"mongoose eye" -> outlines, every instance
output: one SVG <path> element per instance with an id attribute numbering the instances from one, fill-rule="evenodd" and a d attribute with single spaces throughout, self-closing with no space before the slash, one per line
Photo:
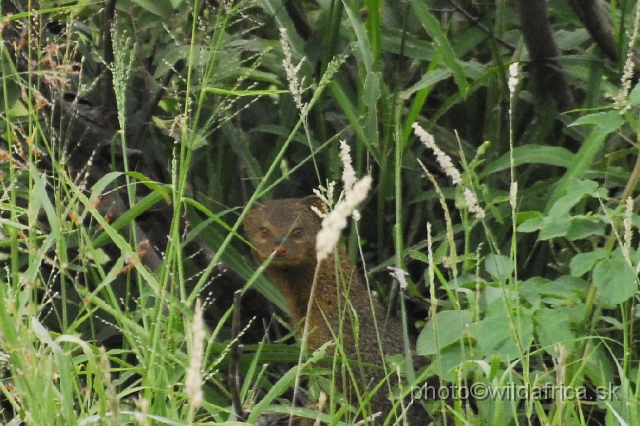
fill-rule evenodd
<path id="1" fill-rule="evenodd" d="M 270 233 L 268 229 L 264 227 L 262 227 L 261 229 L 260 227 L 260 232 L 263 237 L 269 236 Z"/>
<path id="2" fill-rule="evenodd" d="M 301 228 L 297 228 L 292 231 L 293 235 L 297 237 L 301 236 L 303 233 L 303 229 Z"/>

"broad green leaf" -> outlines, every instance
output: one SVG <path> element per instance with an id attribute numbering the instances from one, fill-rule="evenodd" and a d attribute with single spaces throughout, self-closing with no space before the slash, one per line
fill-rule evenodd
<path id="1" fill-rule="evenodd" d="M 562 308 L 568 306 L 577 306 L 586 307 L 580 302 L 584 299 L 589 287 L 589 283 L 579 278 L 565 275 L 553 281 L 539 277 L 534 277 L 527 280 L 519 286 L 519 293 L 524 299 L 536 309 L 543 305 L 550 307 L 555 307 Z M 585 311 L 573 314 L 572 321 L 577 323 L 583 320 Z"/>
<path id="2" fill-rule="evenodd" d="M 425 30 L 437 45 L 442 55 L 443 60 L 447 66 L 452 72 L 461 96 L 465 97 L 469 89 L 463 69 L 459 64 L 446 36 L 441 31 L 440 23 L 431 13 L 423 0 L 409 0 L 417 16 Z"/>
<path id="3" fill-rule="evenodd" d="M 264 9 L 268 14 L 272 16 L 275 22 L 276 28 L 283 28 L 287 30 L 287 34 L 289 38 L 289 42 L 291 46 L 291 50 L 295 57 L 302 57 L 304 54 L 304 42 L 298 33 L 286 10 L 283 6 L 281 0 L 258 0 L 258 5 Z"/>
<path id="4" fill-rule="evenodd" d="M 602 112 L 586 115 L 579 118 L 568 126 L 572 126 L 592 124 L 602 131 L 608 134 L 616 130 L 624 124 L 624 119 L 618 111 L 610 111 L 606 112 Z"/>
<path id="5" fill-rule="evenodd" d="M 367 10 L 366 29 L 370 41 L 371 47 L 375 63 L 379 62 L 381 51 L 381 23 L 382 19 L 381 12 L 381 4 L 382 0 L 364 0 L 364 6 Z"/>
<path id="6" fill-rule="evenodd" d="M 102 265 L 106 265 L 110 258 L 106 253 L 105 251 L 100 248 L 94 248 L 86 251 L 86 256 L 97 264 Z"/>
<path id="7" fill-rule="evenodd" d="M 505 300 L 511 303 L 516 302 L 521 295 L 516 290 L 516 286 L 506 286 L 501 283 L 491 282 L 486 285 L 483 297 L 486 304 L 486 308 L 485 315 L 490 316 L 496 313 L 502 313 L 504 310 L 504 306 Z"/>
<path id="8" fill-rule="evenodd" d="M 41 177 L 40 173 L 33 165 L 30 169 L 30 175 L 33 181 L 33 186 L 34 196 L 31 198 L 36 201 L 28 208 L 38 211 L 40 204 L 45 213 L 50 226 L 51 232 L 41 241 L 37 247 L 37 253 L 30 257 L 30 263 L 24 275 L 25 282 L 35 283 L 38 277 L 41 273 L 41 266 L 46 257 L 47 253 L 55 246 L 56 240 L 59 244 L 63 244 L 65 240 L 62 234 L 62 230 L 59 218 L 47 192 L 45 183 Z"/>
<path id="9" fill-rule="evenodd" d="M 118 231 L 142 214 L 146 213 L 149 209 L 163 198 L 162 194 L 154 191 L 145 197 L 125 212 L 112 223 L 112 230 Z M 109 240 L 109 236 L 107 232 L 103 232 L 94 240 L 93 245 L 97 246 L 106 242 Z"/>
<path id="10" fill-rule="evenodd" d="M 105 190 L 109 185 L 115 182 L 117 183 L 116 179 L 123 174 L 120 172 L 109 172 L 102 176 L 91 188 L 91 196 L 90 200 L 94 202 L 98 200 Z"/>
<path id="11" fill-rule="evenodd" d="M 516 213 L 516 223 L 519 225 L 523 224 L 528 221 L 534 219 L 542 219 L 542 215 L 540 212 L 536 211 L 522 211 Z M 529 230 L 525 231 L 522 232 L 532 232 Z M 535 222 L 533 222 L 533 226 L 535 226 Z M 536 230 L 540 228 L 537 228 L 533 230 Z"/>
<path id="12" fill-rule="evenodd" d="M 583 239 L 595 235 L 601 236 L 605 235 L 605 226 L 602 222 L 595 220 L 583 219 L 577 218 L 573 218 L 568 232 L 567 232 L 566 236 L 569 240 L 573 241 Z"/>
<path id="13" fill-rule="evenodd" d="M 476 26 L 469 26 L 460 34 L 456 34 L 456 42 L 451 46 L 457 57 L 461 57 L 465 55 L 473 54 L 473 49 L 474 49 L 486 41 L 491 36 Z M 473 63 L 479 65 L 477 62 L 472 60 L 465 63 L 469 64 Z"/>
<path id="14" fill-rule="evenodd" d="M 597 182 L 590 180 L 581 180 L 573 178 L 568 179 L 569 184 L 566 189 L 567 193 L 555 202 L 549 210 L 549 216 L 556 218 L 566 216 L 575 205 L 586 195 L 596 195 L 596 191 L 599 186 Z"/>
<path id="15" fill-rule="evenodd" d="M 596 263 L 608 258 L 609 254 L 608 251 L 603 248 L 596 248 L 594 251 L 576 254 L 570 261 L 570 272 L 572 276 L 579 277 L 592 270 Z"/>
<path id="16" fill-rule="evenodd" d="M 369 109 L 375 110 L 377 103 L 380 98 L 380 77 L 381 77 L 379 72 L 372 72 L 367 74 L 366 79 L 365 77 L 364 91 L 362 99 L 364 105 Z"/>
<path id="17" fill-rule="evenodd" d="M 563 51 L 571 50 L 575 48 L 579 45 L 590 39 L 590 36 L 588 32 L 585 28 L 580 28 L 572 31 L 560 30 L 554 33 L 554 38 L 555 38 L 559 48 Z"/>
<path id="18" fill-rule="evenodd" d="M 639 83 L 635 85 L 635 86 L 631 91 L 629 95 L 629 101 L 631 105 L 636 105 L 640 104 L 640 83 Z"/>
<path id="19" fill-rule="evenodd" d="M 557 355 L 555 351 L 554 346 L 558 344 L 567 344 L 573 341 L 575 336 L 571 328 L 571 322 L 569 314 L 563 309 L 558 308 L 554 309 L 542 309 L 536 312 L 534 316 L 535 322 L 535 332 L 538 338 L 538 343 L 548 352 Z"/>
<path id="20" fill-rule="evenodd" d="M 420 90 L 433 86 L 439 82 L 448 78 L 453 74 L 449 69 L 440 69 L 433 71 L 427 72 L 419 81 L 409 88 L 400 92 L 400 97 L 404 99 L 408 99 L 412 94 Z"/>
<path id="21" fill-rule="evenodd" d="M 505 282 L 512 274 L 514 269 L 514 265 L 512 261 L 509 257 L 502 255 L 492 254 L 488 254 L 485 260 L 485 270 L 496 280 L 501 282 Z"/>
<path id="22" fill-rule="evenodd" d="M 136 26 L 138 31 L 142 31 L 151 29 L 156 28 L 164 22 L 163 18 L 155 13 L 150 12 L 146 10 L 142 10 L 137 15 L 137 21 Z"/>
<path id="23" fill-rule="evenodd" d="M 358 141 L 366 147 L 369 154 L 373 156 L 374 159 L 378 164 L 380 160 L 378 153 L 370 143 L 360 122 L 358 115 L 356 114 L 357 108 L 351 101 L 345 92 L 342 84 L 340 84 L 338 79 L 329 84 L 329 88 L 337 103 L 339 104 L 342 111 L 348 119 L 349 123 L 358 137 Z"/>
<path id="24" fill-rule="evenodd" d="M 543 164 L 567 168 L 569 167 L 574 159 L 574 154 L 562 147 L 558 147 L 529 144 L 514 148 L 513 155 L 514 166 L 526 164 Z M 509 152 L 490 164 L 482 171 L 481 176 L 487 176 L 496 172 L 509 169 L 511 160 Z"/>
<path id="25" fill-rule="evenodd" d="M 460 276 L 452 278 L 451 280 L 447 282 L 447 287 L 450 289 L 459 289 L 463 288 L 474 289 L 479 285 L 483 285 L 486 283 L 484 279 L 478 276 L 470 274 L 464 274 Z"/>
<path id="26" fill-rule="evenodd" d="M 508 360 L 512 361 L 521 357 L 524 351 L 528 349 L 533 337 L 533 324 L 530 312 L 524 309 L 520 309 L 517 314 L 512 314 L 509 318 L 504 311 L 496 313 L 488 317 L 477 323 L 473 323 L 470 327 L 472 336 L 477 343 L 484 356 L 491 356 L 498 355 L 504 360 Z M 512 330 L 516 331 L 518 340 L 516 341 Z M 514 327 L 510 326 L 509 321 L 514 322 Z"/>
<path id="27" fill-rule="evenodd" d="M 593 281 L 597 288 L 596 297 L 596 302 L 606 308 L 613 308 L 633 297 L 638 288 L 636 272 L 626 261 L 622 255 L 614 253 L 610 258 L 602 261 L 596 265 L 593 271 Z"/>
<path id="28" fill-rule="evenodd" d="M 432 371 L 437 372 L 438 377 L 443 381 L 454 382 L 460 377 L 460 370 L 469 371 L 474 368 L 467 363 L 474 356 L 471 352 L 469 345 L 450 345 L 440 350 L 436 355 L 430 358 L 432 363 Z M 434 387 L 426 388 L 422 386 L 418 391 L 422 393 L 419 396 L 429 397 L 428 391 Z M 427 385 L 428 381 L 423 384 Z"/>
<path id="29" fill-rule="evenodd" d="M 370 42 L 367 33 L 360 17 L 359 11 L 357 6 L 353 0 L 342 0 L 345 7 L 344 9 L 346 12 L 354 32 L 355 32 L 357 39 L 357 44 L 358 49 L 353 53 L 363 61 L 367 74 L 375 70 L 373 69 L 374 63 L 374 58 Z"/>
<path id="30" fill-rule="evenodd" d="M 410 250 L 407 250 L 407 255 L 411 258 L 427 264 L 429 263 L 429 259 L 427 255 L 417 250 L 412 249 L 408 249 Z"/>
<path id="31" fill-rule="evenodd" d="M 599 386 L 605 389 L 610 389 L 612 382 L 611 378 L 614 376 L 615 366 L 612 362 L 609 352 L 610 349 L 601 344 L 588 345 L 589 351 L 584 355 L 587 361 L 585 365 L 587 375 L 595 386 Z M 616 422 L 612 422 L 611 424 L 616 424 Z"/>
<path id="32" fill-rule="evenodd" d="M 132 177 L 137 180 L 151 190 L 160 193 L 163 197 L 165 201 L 170 204 L 171 200 L 172 192 L 170 186 L 162 184 L 150 179 L 142 173 L 137 172 L 126 172 L 125 175 Z M 94 189 L 92 186 L 92 190 Z"/>
<path id="33" fill-rule="evenodd" d="M 144 9 L 161 17 L 166 18 L 170 15 L 173 10 L 172 2 L 169 0 L 131 0 L 140 6 Z"/>
<path id="34" fill-rule="evenodd" d="M 419 355 L 431 355 L 439 353 L 441 349 L 453 343 L 458 341 L 466 336 L 467 326 L 472 323 L 473 319 L 472 312 L 465 310 L 452 310 L 438 312 L 426 325 L 418 338 L 416 345 L 416 350 Z"/>
<path id="35" fill-rule="evenodd" d="M 56 210 L 50 200 L 47 192 L 45 183 L 41 177 L 41 172 L 36 169 L 34 165 L 30 169 L 30 175 L 33 180 L 33 189 L 35 197 L 32 198 L 42 206 L 52 231 L 52 235 L 56 238 L 60 238 L 61 226 Z M 38 204 L 34 204 L 29 207 L 38 211 Z"/>
<path id="36" fill-rule="evenodd" d="M 548 211 L 559 198 L 564 194 L 566 194 L 576 178 L 581 179 L 585 173 L 593 163 L 595 156 L 601 148 L 609 133 L 601 130 L 593 130 L 584 142 L 578 152 L 573 158 L 573 162 L 569 167 L 564 175 L 557 184 L 555 189 L 550 197 L 545 210 Z"/>
<path id="37" fill-rule="evenodd" d="M 445 238 L 435 251 L 433 255 L 434 261 L 436 265 L 439 264 L 444 261 L 445 257 L 449 254 L 449 243 Z"/>
<path id="38" fill-rule="evenodd" d="M 434 54 L 434 48 L 433 44 L 425 40 L 408 39 L 399 32 L 394 32 L 383 29 L 381 40 L 382 50 L 392 53 L 397 54 L 403 53 L 405 57 L 421 60 L 432 61 Z"/>
<path id="39" fill-rule="evenodd" d="M 379 140 L 378 111 L 377 105 L 380 98 L 380 72 L 368 72 L 365 81 L 363 97 L 363 103 L 366 107 L 367 113 L 365 130 L 368 141 L 374 146 L 379 146 Z"/>
<path id="40" fill-rule="evenodd" d="M 564 275 L 553 281 L 539 286 L 538 291 L 544 297 L 545 303 L 553 305 L 563 304 L 575 304 L 575 298 L 582 300 L 588 291 L 590 284 L 581 278 L 568 275 Z"/>
<path id="41" fill-rule="evenodd" d="M 540 216 L 541 217 L 534 217 L 527 220 L 517 227 L 517 231 L 526 233 L 533 232 L 537 231 L 541 229 L 545 226 L 545 218 Z"/>
<path id="42" fill-rule="evenodd" d="M 433 88 L 434 87 L 431 85 L 418 90 L 413 99 L 408 113 L 406 116 L 402 132 L 402 149 L 406 148 L 408 144 L 413 131 L 412 126 L 419 116 L 426 101 Z M 425 77 L 429 74 L 434 73 L 437 71 L 439 60 L 442 55 L 438 52 L 434 57 L 429 64 Z M 402 91 L 400 96 L 403 96 Z"/>
<path id="43" fill-rule="evenodd" d="M 546 217 L 544 220 L 545 225 L 541 228 L 538 236 L 539 240 L 547 240 L 560 237 L 566 236 L 571 224 L 569 216 L 561 218 L 556 218 Z"/>

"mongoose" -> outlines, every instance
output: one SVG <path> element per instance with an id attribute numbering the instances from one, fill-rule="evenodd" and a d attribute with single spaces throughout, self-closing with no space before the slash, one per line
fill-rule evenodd
<path id="1" fill-rule="evenodd" d="M 336 379 L 339 390 L 356 402 L 355 392 L 370 391 L 381 383 L 384 378 L 384 370 L 380 367 L 358 368 L 364 364 L 382 366 L 384 361 L 374 323 L 375 318 L 382 341 L 382 346 L 385 354 L 403 354 L 403 333 L 401 324 L 396 318 L 386 319 L 384 309 L 378 301 L 373 300 L 374 314 L 367 287 L 342 248 L 338 249 L 338 265 L 333 255 L 322 261 L 320 266 L 313 310 L 307 315 L 307 308 L 317 262 L 316 257 L 316 236 L 321 227 L 321 218 L 311 209 L 312 205 L 322 211 L 322 202 L 318 197 L 312 196 L 307 198 L 276 200 L 257 205 L 248 212 L 244 222 L 245 233 L 253 247 L 253 257 L 259 265 L 275 252 L 274 257 L 266 270 L 269 277 L 276 285 L 287 301 L 292 328 L 304 318 L 310 322 L 309 349 L 316 349 L 336 336 L 341 332 L 341 341 L 347 358 L 362 362 L 351 364 L 357 383 L 343 384 L 340 372 Z M 369 415 L 379 411 L 383 414 L 375 420 L 375 425 L 381 425 L 392 408 L 392 403 L 388 397 L 388 385 L 384 382 L 371 400 L 371 407 L 365 411 Z M 429 415 L 420 407 L 413 405 L 406 415 L 410 425 L 428 424 Z M 391 383 L 397 384 L 397 375 L 394 370 L 391 374 Z M 393 419 L 387 424 L 395 424 Z"/>

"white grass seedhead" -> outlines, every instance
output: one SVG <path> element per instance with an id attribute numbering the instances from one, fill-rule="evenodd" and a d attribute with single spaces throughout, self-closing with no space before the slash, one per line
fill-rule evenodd
<path id="1" fill-rule="evenodd" d="M 346 141 L 342 140 L 340 142 L 340 158 L 342 162 L 343 166 L 343 170 L 342 179 L 344 183 L 345 193 L 349 193 L 356 182 L 356 176 L 355 171 L 352 166 L 352 160 L 350 154 L 350 148 Z"/>
<path id="2" fill-rule="evenodd" d="M 288 34 L 286 28 L 280 28 L 281 43 L 284 55 L 283 63 L 287 76 L 289 87 L 297 107 L 300 112 L 301 116 L 305 117 L 307 110 L 307 104 L 302 101 L 302 95 L 305 90 L 304 83 L 304 78 L 301 80 L 298 79 L 298 73 L 305 60 L 304 56 L 297 65 L 294 66 Z"/>
<path id="3" fill-rule="evenodd" d="M 433 136 L 426 132 L 419 124 L 415 123 L 412 125 L 414 132 L 427 148 L 431 149 L 435 153 L 437 161 L 445 172 L 451 179 L 454 185 L 462 184 L 462 180 L 460 172 L 455 167 L 450 157 L 439 148 L 435 143 Z M 485 211 L 479 206 L 477 197 L 471 189 L 463 187 L 466 207 L 472 213 L 478 218 L 481 219 L 485 217 Z"/>
<path id="4" fill-rule="evenodd" d="M 196 303 L 194 315 L 194 321 L 190 329 L 191 333 L 192 345 L 190 362 L 185 381 L 185 393 L 190 397 L 190 406 L 196 408 L 200 406 L 203 400 L 202 385 L 202 374 L 201 372 L 204 353 L 204 346 L 205 334 L 203 320 L 203 312 L 199 298 Z"/>
<path id="5" fill-rule="evenodd" d="M 632 264 L 629 255 L 633 233 L 632 222 L 633 204 L 633 200 L 631 197 L 627 197 L 625 205 L 625 213 L 623 223 L 624 233 L 623 238 L 622 251 L 627 261 L 630 265 Z"/>
<path id="6" fill-rule="evenodd" d="M 333 202 L 336 182 L 334 181 L 328 183 L 326 188 L 320 184 L 319 189 L 313 189 L 313 193 L 319 198 L 321 199 L 325 206 L 327 211 L 330 210 L 333 205 Z M 315 208 L 311 208 L 315 211 L 318 210 L 317 212 L 320 217 L 325 217 L 325 212 L 319 212 L 319 210 Z"/>
<path id="7" fill-rule="evenodd" d="M 473 191 L 468 188 L 464 188 L 464 194 L 466 206 L 469 211 L 474 214 L 477 218 L 482 219 L 485 217 L 485 213 L 483 209 L 479 206 L 477 197 Z"/>
<path id="8" fill-rule="evenodd" d="M 140 426 L 148 426 L 149 424 L 148 420 L 149 406 L 150 406 L 149 401 L 145 398 L 134 398 L 134 402 L 140 411 L 134 412 L 134 416 L 136 420 Z"/>
<path id="9" fill-rule="evenodd" d="M 512 182 L 510 186 L 510 190 L 509 195 L 510 205 L 515 212 L 517 205 L 517 201 L 518 183 L 516 182 Z"/>
<path id="10" fill-rule="evenodd" d="M 433 136 L 423 129 L 418 123 L 414 123 L 413 126 L 414 132 L 425 146 L 430 149 L 435 153 L 438 162 L 446 174 L 451 178 L 454 185 L 461 183 L 461 174 L 455 167 L 450 157 L 439 148 L 436 144 Z"/>
<path id="11" fill-rule="evenodd" d="M 408 284 L 405 277 L 409 275 L 408 272 L 405 271 L 401 268 L 388 266 L 387 269 L 392 272 L 390 272 L 390 275 L 395 278 L 398 282 L 401 290 L 405 290 L 408 288 Z"/>
<path id="12" fill-rule="evenodd" d="M 519 81 L 519 67 L 517 62 L 513 62 L 509 67 L 509 72 L 508 87 L 511 95 L 512 97 L 514 93 Z"/>
<path id="13" fill-rule="evenodd" d="M 339 239 L 341 231 L 347 226 L 347 219 L 353 212 L 356 206 L 366 198 L 371 185 L 372 180 L 370 176 L 366 176 L 354 184 L 352 190 L 345 194 L 344 199 L 338 202 L 333 210 L 324 217 L 322 224 L 322 229 L 318 233 L 316 241 L 317 261 L 323 261 L 333 251 Z"/>
<path id="14" fill-rule="evenodd" d="M 633 30 L 629 38 L 627 56 L 621 80 L 620 90 L 618 95 L 616 98 L 616 103 L 619 108 L 621 114 L 629 108 L 627 101 L 629 96 L 635 65 L 634 57 L 635 53 L 635 45 L 637 40 L 640 27 L 640 2 L 638 2 L 636 6 L 636 11 Z"/>

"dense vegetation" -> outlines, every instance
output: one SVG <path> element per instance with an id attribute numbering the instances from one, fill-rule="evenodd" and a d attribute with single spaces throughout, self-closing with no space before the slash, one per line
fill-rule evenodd
<path id="1" fill-rule="evenodd" d="M 415 366 L 426 364 L 401 391 L 419 397 L 425 383 L 439 383 L 458 393 L 419 401 L 437 424 L 640 424 L 638 349 L 638 233 L 638 116 L 640 96 L 636 67 L 640 2 L 542 1 L 495 2 L 428 0 L 384 1 L 193 0 L 1 1 L 0 108 L 0 422 L 11 424 L 213 424 L 256 421 L 265 412 L 289 413 L 299 351 L 278 321 L 282 298 L 250 261 L 240 225 L 248 207 L 259 199 L 306 196 L 341 179 L 341 139 L 350 145 L 356 177 L 372 175 L 374 185 L 344 237 L 351 256 L 366 270 L 371 289 L 407 323 L 407 335 L 418 335 Z M 326 422 L 355 422 L 350 411 L 335 398 L 324 406 Z M 604 42 L 583 14 L 590 4 L 601 8 L 606 34 Z M 535 48 L 547 24 L 555 44 L 549 56 Z M 399 290 L 387 267 L 406 270 L 407 289 Z M 308 386 L 310 400 L 332 383 L 318 378 Z M 315 417 L 311 408 L 294 408 L 295 413 Z M 307 361 L 304 373 L 317 371 Z"/>

